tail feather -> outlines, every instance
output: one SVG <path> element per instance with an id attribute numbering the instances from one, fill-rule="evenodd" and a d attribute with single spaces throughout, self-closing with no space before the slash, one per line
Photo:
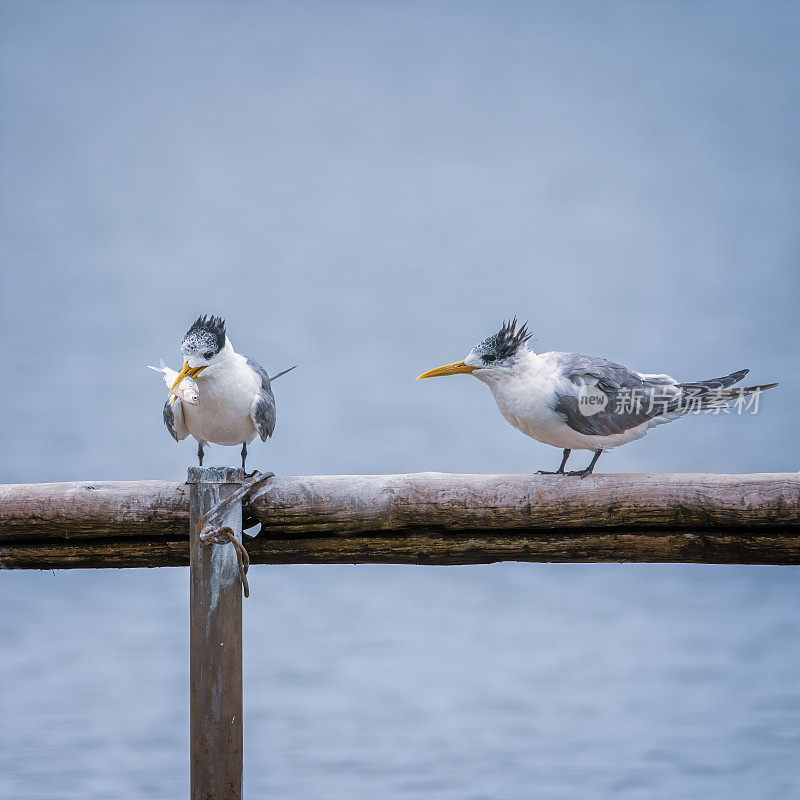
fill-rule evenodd
<path id="1" fill-rule="evenodd" d="M 774 383 L 744 387 L 725 386 L 718 388 L 707 388 L 707 381 L 691 384 L 679 384 L 683 390 L 681 404 L 687 410 L 703 410 L 727 405 L 731 401 L 747 396 L 765 391 L 778 385 L 778 383 Z"/>
<path id="2" fill-rule="evenodd" d="M 749 370 L 741 370 L 719 378 L 676 384 L 680 391 L 664 409 L 660 415 L 653 418 L 653 423 L 660 424 L 671 421 L 687 414 L 707 410 L 729 408 L 732 401 L 772 388 L 779 384 L 775 383 L 745 387 L 732 386 L 748 374 Z"/>
<path id="3" fill-rule="evenodd" d="M 678 386 L 684 389 L 693 389 L 701 392 L 718 390 L 727 388 L 740 381 L 749 373 L 749 369 L 743 369 L 722 377 L 683 383 L 679 383 Z"/>
<path id="4" fill-rule="evenodd" d="M 731 389 L 729 390 L 735 398 L 739 392 L 745 395 L 767 390 L 768 389 L 773 388 L 779 385 L 779 382 L 769 384 L 746 387 L 740 387 L 736 389 Z"/>

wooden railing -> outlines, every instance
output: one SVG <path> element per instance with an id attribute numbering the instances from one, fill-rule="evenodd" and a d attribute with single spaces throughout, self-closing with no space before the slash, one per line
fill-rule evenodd
<path id="1" fill-rule="evenodd" d="M 596 562 L 600 561 L 800 564 L 800 476 L 796 473 L 736 475 L 676 474 L 669 475 L 599 474 L 587 478 L 520 475 L 475 475 L 424 473 L 403 475 L 270 477 L 245 509 L 262 522 L 262 533 L 245 542 L 252 563 L 368 563 L 467 564 L 513 561 Z M 189 565 L 189 494 L 187 485 L 162 481 L 0 485 L 0 566 L 7 568 L 148 567 Z"/>

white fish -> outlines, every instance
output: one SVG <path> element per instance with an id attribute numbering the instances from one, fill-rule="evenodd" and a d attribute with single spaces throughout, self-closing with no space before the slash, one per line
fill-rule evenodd
<path id="1" fill-rule="evenodd" d="M 173 403 L 177 400 L 180 399 L 190 405 L 195 406 L 199 405 L 199 394 L 197 384 L 192 378 L 187 376 L 181 382 L 175 389 L 169 402 Z M 179 373 L 176 371 L 166 366 L 162 359 L 159 367 L 147 365 L 150 369 L 162 373 L 165 384 L 169 388 L 172 386 Z"/>

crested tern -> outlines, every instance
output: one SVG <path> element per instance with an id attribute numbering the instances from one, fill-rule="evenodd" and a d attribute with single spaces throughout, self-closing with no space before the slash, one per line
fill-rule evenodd
<path id="1" fill-rule="evenodd" d="M 276 406 L 269 375 L 263 367 L 254 360 L 235 352 L 226 332 L 225 321 L 219 316 L 201 316 L 191 326 L 183 338 L 180 348 L 184 361 L 182 369 L 175 375 L 163 413 L 164 423 L 175 440 L 180 441 L 191 435 L 197 440 L 199 465 L 203 464 L 205 445 L 209 443 L 227 446 L 241 446 L 242 468 L 245 469 L 248 445 L 257 435 L 264 441 L 273 434 L 276 422 Z M 180 399 L 176 402 L 171 395 L 187 376 L 195 381 L 197 388 L 197 405 L 192 405 Z"/>
<path id="2" fill-rule="evenodd" d="M 489 386 L 501 414 L 511 425 L 538 441 L 563 449 L 562 463 L 554 473 L 540 470 L 540 474 L 562 474 L 585 477 L 591 474 L 602 452 L 641 438 L 652 428 L 690 413 L 705 410 L 727 410 L 731 402 L 773 387 L 778 384 L 730 388 L 748 373 L 746 369 L 718 378 L 683 383 L 667 375 L 635 372 L 604 358 L 559 352 L 536 353 L 528 348 L 527 323 L 517 330 L 515 318 L 504 324 L 499 332 L 476 345 L 462 361 L 436 368 L 420 375 L 419 379 L 458 374 L 470 374 Z M 572 449 L 592 450 L 594 454 L 586 469 L 564 472 Z"/>

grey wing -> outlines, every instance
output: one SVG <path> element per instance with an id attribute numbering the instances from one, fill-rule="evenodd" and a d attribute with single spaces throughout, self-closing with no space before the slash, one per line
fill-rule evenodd
<path id="1" fill-rule="evenodd" d="M 572 354 L 553 354 L 557 357 L 557 367 L 562 379 L 556 394 L 555 410 L 563 415 L 568 426 L 581 434 L 604 436 L 619 434 L 671 411 L 680 400 L 681 390 L 674 379 L 667 375 L 649 375 L 634 372 L 620 365 L 602 358 Z"/>
<path id="2" fill-rule="evenodd" d="M 181 441 L 187 437 L 189 433 L 184 421 L 182 403 L 180 400 L 171 405 L 168 399 L 163 408 L 163 420 L 169 432 L 176 441 Z"/>
<path id="3" fill-rule="evenodd" d="M 262 441 L 264 441 L 273 434 L 276 422 L 276 404 L 271 388 L 269 375 L 263 367 L 252 359 L 246 358 L 247 363 L 261 379 L 261 388 L 259 392 L 254 398 L 250 411 L 251 418 Z"/>

